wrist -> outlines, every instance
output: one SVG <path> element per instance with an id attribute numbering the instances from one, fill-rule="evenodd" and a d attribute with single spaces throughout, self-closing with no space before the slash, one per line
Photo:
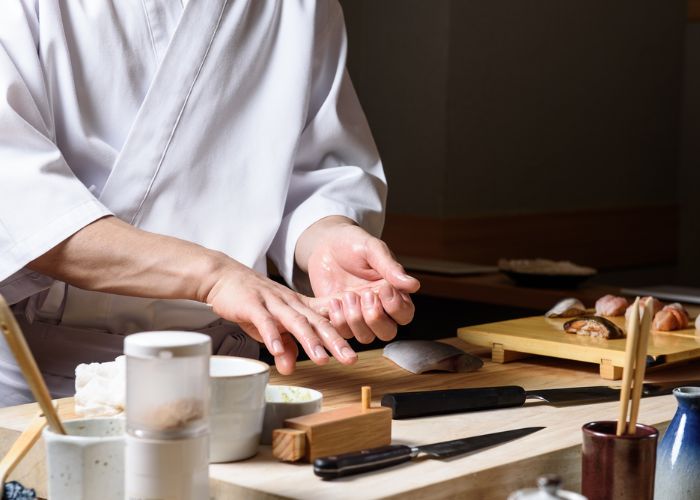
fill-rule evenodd
<path id="1" fill-rule="evenodd" d="M 223 253 L 209 249 L 205 249 L 197 258 L 186 279 L 190 280 L 191 283 L 195 283 L 195 287 L 191 299 L 205 303 L 209 303 L 209 299 L 219 279 L 222 275 L 225 268 L 233 260 Z"/>
<path id="2" fill-rule="evenodd" d="M 357 226 L 356 222 L 344 216 L 332 215 L 320 219 L 309 226 L 299 237 L 295 249 L 295 262 L 298 268 L 305 273 L 308 272 L 308 263 L 311 256 L 318 247 L 321 240 L 328 237 L 331 230 L 345 226 Z"/>

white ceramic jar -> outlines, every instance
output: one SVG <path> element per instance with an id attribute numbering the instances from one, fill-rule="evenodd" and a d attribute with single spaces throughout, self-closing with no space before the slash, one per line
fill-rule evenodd
<path id="1" fill-rule="evenodd" d="M 125 422 L 122 417 L 73 420 L 63 422 L 67 435 L 57 434 L 48 428 L 44 429 L 43 436 L 45 442 L 48 470 L 48 496 L 53 500 L 124 500 L 124 472 Z"/>

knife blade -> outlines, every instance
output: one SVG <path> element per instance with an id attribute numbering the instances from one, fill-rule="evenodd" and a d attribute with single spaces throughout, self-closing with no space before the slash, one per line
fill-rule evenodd
<path id="1" fill-rule="evenodd" d="M 447 458 L 475 451 L 514 440 L 544 429 L 544 427 L 529 427 L 523 428 L 418 446 L 392 445 L 333 456 L 317 458 L 314 462 L 314 473 L 325 479 L 330 479 L 352 475 L 397 465 L 408 461 L 421 455 L 425 455 L 436 458 Z"/>
<path id="2" fill-rule="evenodd" d="M 393 419 L 411 418 L 454 413 L 497 409 L 523 406 L 528 398 L 558 406 L 619 400 L 619 388 L 608 386 L 596 386 L 572 388 L 544 389 L 527 391 L 521 386 L 501 386 L 499 387 L 471 388 L 392 393 L 384 395 L 381 401 L 381 405 L 392 409 Z M 683 386 L 700 386 L 700 381 L 682 381 L 659 384 L 644 383 L 642 398 L 672 394 L 673 388 Z"/>

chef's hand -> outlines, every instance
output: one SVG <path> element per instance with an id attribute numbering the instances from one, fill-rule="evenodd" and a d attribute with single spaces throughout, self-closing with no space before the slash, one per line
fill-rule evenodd
<path id="1" fill-rule="evenodd" d="M 277 369 L 281 374 L 291 374 L 294 369 L 298 351 L 292 336 L 296 338 L 311 360 L 318 364 L 325 364 L 329 361 L 328 351 L 343 364 L 351 364 L 357 361 L 357 356 L 346 341 L 326 318 L 313 309 L 313 300 L 271 280 L 232 259 L 225 259 L 220 269 L 214 271 L 215 282 L 206 295 L 206 302 L 213 307 L 213 312 L 225 319 L 235 322 L 250 336 L 265 344 L 270 353 L 274 356 Z"/>
<path id="2" fill-rule="evenodd" d="M 418 290 L 420 283 L 414 278 L 407 275 L 401 265 L 396 261 L 385 243 L 369 234 L 348 218 L 332 216 L 320 220 L 308 228 L 300 238 L 295 251 L 296 262 L 302 270 L 307 272 L 316 300 L 310 304 L 329 317 L 333 326 L 345 338 L 356 337 L 360 343 L 370 343 L 376 338 L 387 341 L 395 337 L 398 324 L 405 325 L 413 319 L 414 306 L 408 294 Z"/>
<path id="3" fill-rule="evenodd" d="M 321 365 L 329 360 L 328 352 L 347 365 L 358 360 L 355 354 L 328 319 L 314 310 L 312 299 L 299 294 L 257 273 L 224 254 L 187 241 L 138 229 L 110 215 L 89 224 L 30 263 L 28 268 L 84 289 L 140 297 L 195 300 L 208 303 L 220 317 L 239 323 L 248 334 L 265 344 L 275 358 L 279 372 L 285 374 L 293 372 L 298 351 L 292 336 L 296 338 L 313 361 Z"/>

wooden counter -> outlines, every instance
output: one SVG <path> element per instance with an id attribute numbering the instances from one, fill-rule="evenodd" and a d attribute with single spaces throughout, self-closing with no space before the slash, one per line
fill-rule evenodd
<path id="1" fill-rule="evenodd" d="M 465 497 L 502 500 L 513 490 L 534 485 L 538 474 L 557 473 L 562 475 L 566 489 L 578 490 L 580 479 L 580 426 L 589 421 L 614 419 L 617 413 L 617 402 L 558 408 L 529 402 L 526 407 L 484 412 L 460 414 L 393 422 L 393 439 L 395 443 L 421 444 L 521 427 L 545 425 L 546 429 L 516 441 L 471 454 L 441 461 L 426 459 L 363 475 L 329 482 L 315 477 L 310 466 L 279 463 L 272 458 L 269 447 L 263 446 L 255 458 L 237 463 L 211 465 L 210 470 L 212 496 L 218 499 L 246 498 L 250 499 L 303 498 L 313 499 L 388 498 L 416 499 Z M 361 352 L 358 364 L 350 369 L 333 361 L 323 368 L 303 362 L 293 376 L 283 377 L 273 373 L 270 383 L 309 386 L 323 391 L 325 408 L 336 407 L 357 402 L 360 385 L 372 385 L 376 405 L 383 394 L 387 392 L 436 388 L 521 385 L 528 389 L 551 387 L 597 385 L 602 383 L 594 366 L 581 363 L 537 357 L 502 365 L 487 361 L 480 371 L 469 374 L 443 374 L 413 375 L 400 369 L 381 356 L 381 351 Z M 4 452 L 35 411 L 34 405 L 0 409 L 0 448 Z M 675 412 L 676 405 L 672 395 L 642 400 L 640 422 L 658 426 L 662 429 Z M 41 447 L 37 446 L 18 470 L 16 478 L 44 493 L 45 475 Z M 651 373 L 648 381 L 700 379 L 700 364 L 694 363 Z M 467 349 L 466 344 L 451 338 L 450 342 Z"/>
<path id="2" fill-rule="evenodd" d="M 615 286 L 592 284 L 584 284 L 578 288 L 566 290 L 539 288 L 533 288 L 518 286 L 506 276 L 500 273 L 494 273 L 479 275 L 455 276 L 416 271 L 410 271 L 411 275 L 417 278 L 421 283 L 421 287 L 418 293 L 441 298 L 458 299 L 473 302 L 535 310 L 544 312 L 552 307 L 555 303 L 564 298 L 571 297 L 577 298 L 589 306 L 593 305 L 597 299 L 607 294 L 619 294 L 620 288 Z"/>

